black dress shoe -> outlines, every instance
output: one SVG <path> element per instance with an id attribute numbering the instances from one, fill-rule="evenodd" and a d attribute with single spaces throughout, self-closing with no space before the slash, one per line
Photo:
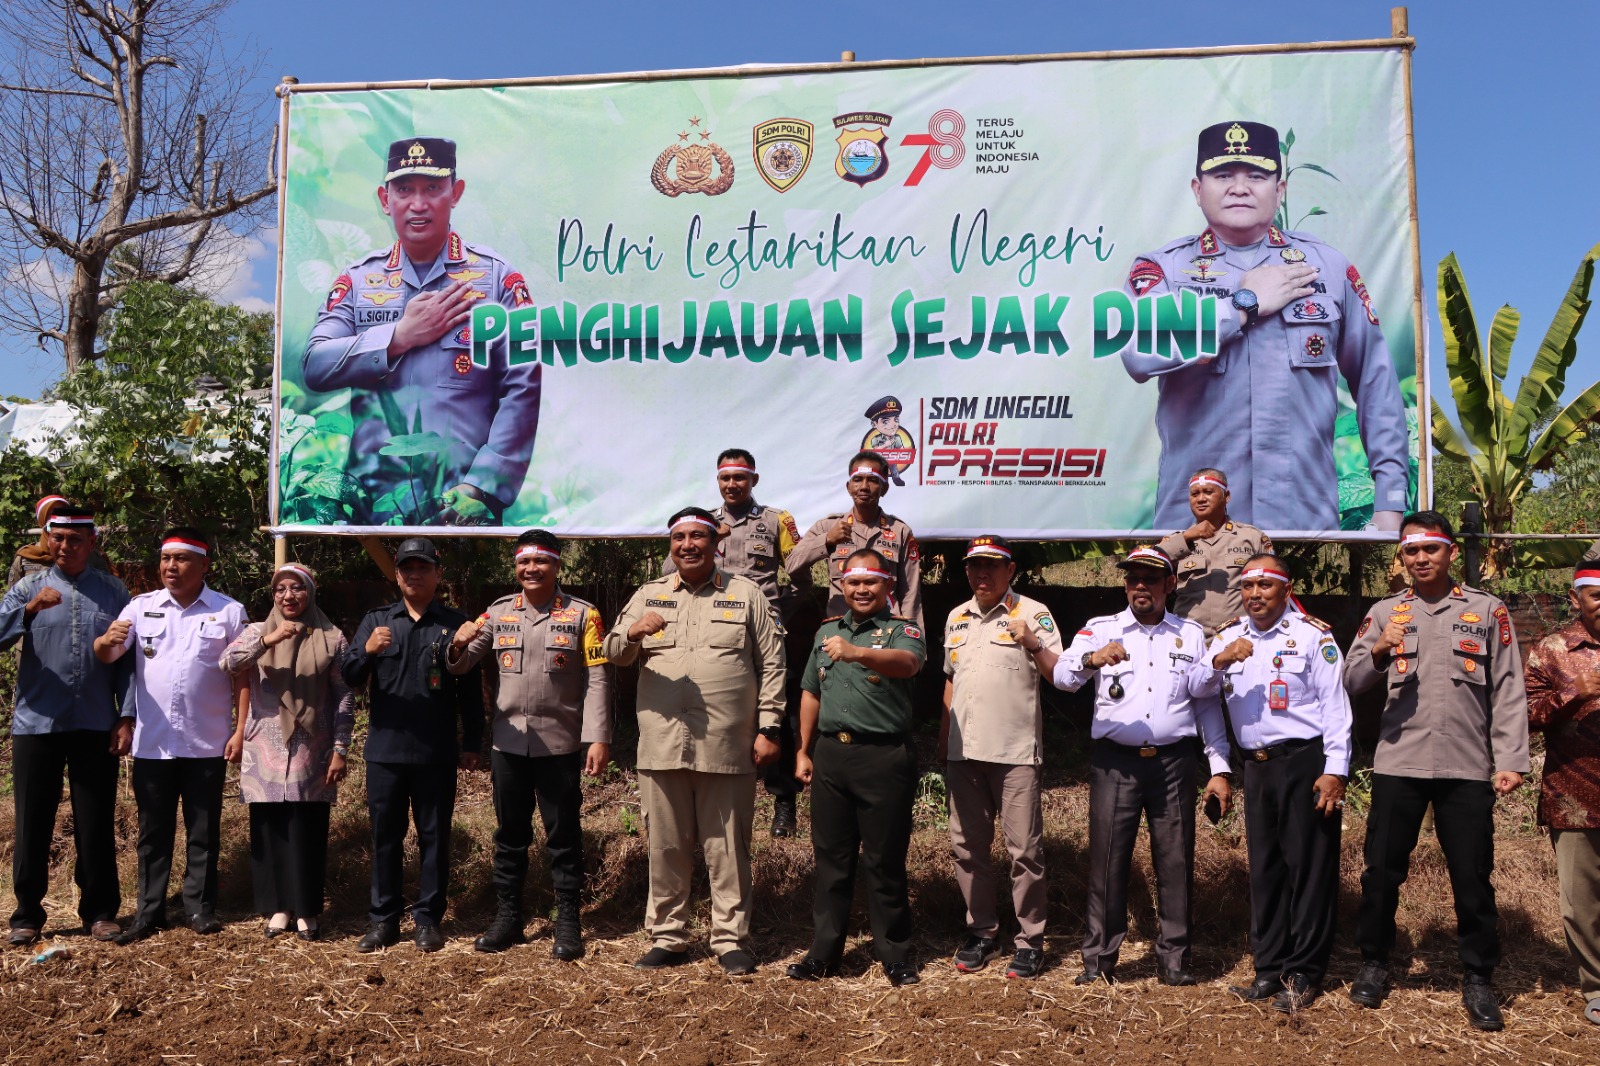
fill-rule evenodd
<path id="1" fill-rule="evenodd" d="M 166 926 L 162 923 L 151 921 L 144 921 L 136 920 L 133 924 L 115 938 L 114 943 L 121 946 L 126 946 L 148 938 L 164 930 Z"/>
<path id="2" fill-rule="evenodd" d="M 264 936 L 268 939 L 272 939 L 290 932 L 289 927 L 275 927 L 268 923 L 264 928 Z"/>
<path id="3" fill-rule="evenodd" d="M 748 952 L 738 948 L 734 948 L 718 956 L 718 963 L 725 972 L 730 975 L 744 975 L 753 974 L 757 968 L 754 957 Z"/>
<path id="4" fill-rule="evenodd" d="M 892 986 L 899 987 L 916 984 L 921 981 L 916 968 L 909 962 L 899 962 L 897 963 L 883 963 L 883 970 Z"/>
<path id="5" fill-rule="evenodd" d="M 1108 984 L 1115 984 L 1114 972 L 1109 969 L 1092 968 L 1086 969 L 1074 979 L 1074 984 L 1080 986 L 1090 985 L 1102 979 Z"/>
<path id="6" fill-rule="evenodd" d="M 299 940 L 307 942 L 317 942 L 320 938 L 320 931 L 318 927 L 314 926 L 306 929 L 297 929 L 295 935 Z"/>
<path id="7" fill-rule="evenodd" d="M 425 953 L 430 953 L 438 951 L 444 947 L 444 939 L 437 925 L 429 923 L 419 923 L 416 927 L 413 938 L 416 948 Z"/>
<path id="8" fill-rule="evenodd" d="M 358 942 L 356 950 L 360 953 L 371 953 L 395 944 L 399 941 L 398 921 L 372 922 L 367 931 Z"/>
<path id="9" fill-rule="evenodd" d="M 34 943 L 39 937 L 40 932 L 37 928 L 25 926 L 12 926 L 6 939 L 8 944 L 14 946 L 25 946 Z"/>
<path id="10" fill-rule="evenodd" d="M 1283 987 L 1273 998 L 1271 1002 L 1273 1009 L 1283 1013 L 1293 1013 L 1310 1006 L 1320 994 L 1320 986 L 1303 975 L 1295 973 L 1284 974 L 1281 980 Z"/>
<path id="11" fill-rule="evenodd" d="M 1469 974 L 1463 979 L 1462 1000 L 1473 1028 L 1487 1032 L 1497 1032 L 1504 1029 L 1504 1022 L 1495 993 L 1488 977 L 1480 974 Z"/>
<path id="12" fill-rule="evenodd" d="M 798 962 L 787 966 L 786 973 L 789 978 L 797 980 L 817 980 L 823 977 L 832 976 L 836 973 L 836 966 L 822 962 L 808 955 Z"/>
<path id="13" fill-rule="evenodd" d="M 222 931 L 223 925 L 213 914 L 205 913 L 189 915 L 186 919 L 186 923 L 193 932 L 200 935 L 213 935 Z"/>
<path id="14" fill-rule="evenodd" d="M 1177 987 L 1185 987 L 1197 985 L 1199 980 L 1193 973 L 1180 967 L 1162 967 L 1158 973 L 1158 980 L 1163 985 Z"/>
<path id="15" fill-rule="evenodd" d="M 1275 976 L 1268 977 L 1258 977 L 1248 986 L 1243 987 L 1235 986 L 1230 986 L 1229 991 L 1243 999 L 1250 1002 L 1256 1002 L 1271 999 L 1283 990 L 1283 984 L 1279 977 Z"/>
<path id="16" fill-rule="evenodd" d="M 792 837 L 796 830 L 796 807 L 793 799 L 781 800 L 775 800 L 771 832 L 772 837 Z"/>
<path id="17" fill-rule="evenodd" d="M 654 970 L 683 965 L 688 961 L 688 951 L 675 951 L 659 946 L 651 948 L 647 953 L 635 962 L 635 968 L 643 970 Z"/>
<path id="18" fill-rule="evenodd" d="M 1369 959 L 1364 961 L 1361 968 L 1349 991 L 1349 998 L 1356 1004 L 1369 1008 L 1379 1008 L 1388 994 L 1390 985 L 1387 967 L 1380 961 Z"/>

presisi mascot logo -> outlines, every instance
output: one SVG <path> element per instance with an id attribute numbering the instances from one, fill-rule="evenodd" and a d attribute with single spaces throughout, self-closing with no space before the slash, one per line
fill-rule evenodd
<path id="1" fill-rule="evenodd" d="M 873 112 L 858 112 L 835 116 L 834 125 L 840 131 L 836 139 L 840 149 L 836 162 L 836 174 L 845 180 L 863 186 L 886 175 L 889 165 L 885 143 L 888 137 L 883 128 L 890 125 L 891 117 L 886 114 Z"/>
<path id="2" fill-rule="evenodd" d="M 735 170 L 733 160 L 727 151 L 711 140 L 709 130 L 696 131 L 701 143 L 690 142 L 692 128 L 700 125 L 701 118 L 691 117 L 689 130 L 679 131 L 679 141 L 691 143 L 671 145 L 660 153 L 652 167 L 651 182 L 658 192 L 673 198 L 685 193 L 702 193 L 709 196 L 721 195 L 733 185 Z"/>

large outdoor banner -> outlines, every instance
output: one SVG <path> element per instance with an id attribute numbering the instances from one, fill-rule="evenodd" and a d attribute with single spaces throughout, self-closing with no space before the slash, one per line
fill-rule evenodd
<path id="1" fill-rule="evenodd" d="M 762 474 L 757 499 L 793 510 L 803 525 L 846 506 L 847 461 L 863 447 L 882 452 L 894 471 L 885 506 L 927 538 L 993 532 L 1024 538 L 1127 537 L 1187 527 L 1189 477 L 1205 466 L 1227 474 L 1234 517 L 1279 533 L 1338 534 L 1416 505 L 1420 442 L 1405 70 L 1398 47 L 1277 53 L 739 71 L 544 84 L 375 89 L 296 87 L 289 97 L 281 257 L 276 524 L 289 532 L 545 526 L 568 535 L 656 535 L 678 507 L 716 502 L 715 457 L 728 446 L 750 449 Z"/>

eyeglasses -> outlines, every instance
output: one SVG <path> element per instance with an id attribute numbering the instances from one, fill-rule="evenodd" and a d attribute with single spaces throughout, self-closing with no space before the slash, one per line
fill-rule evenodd
<path id="1" fill-rule="evenodd" d="M 295 595 L 306 595 L 307 592 L 303 586 L 298 584 L 290 586 L 277 586 L 272 589 L 272 593 L 274 597 L 287 597 Z"/>

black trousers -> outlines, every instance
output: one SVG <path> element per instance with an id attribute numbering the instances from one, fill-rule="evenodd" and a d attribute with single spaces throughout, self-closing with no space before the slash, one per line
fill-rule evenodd
<path id="1" fill-rule="evenodd" d="M 217 876 L 223 791 L 226 763 L 222 757 L 208 758 L 134 758 L 131 780 L 138 808 L 138 910 L 135 921 L 164 924 L 178 809 L 181 800 L 187 845 L 187 856 L 181 896 L 186 916 L 213 914 L 217 896 Z"/>
<path id="2" fill-rule="evenodd" d="M 1081 951 L 1086 969 L 1113 970 L 1126 933 L 1130 867 L 1142 815 L 1147 820 L 1157 887 L 1158 930 L 1155 950 L 1163 968 L 1187 968 L 1190 956 L 1190 908 L 1192 895 L 1197 761 L 1194 743 L 1175 744 L 1148 758 L 1120 746 L 1101 742 L 1093 747 L 1090 778 L 1089 877 L 1085 935 Z"/>
<path id="3" fill-rule="evenodd" d="M 908 960 L 913 924 L 909 903 L 906 864 L 917 778 L 915 752 L 910 740 L 895 744 L 845 744 L 823 735 L 815 747 L 811 805 L 812 837 L 815 858 L 814 935 L 811 957 L 832 964 L 842 956 L 846 940 L 858 858 L 865 869 L 868 885 L 867 903 L 877 958 L 888 965 Z"/>
<path id="4" fill-rule="evenodd" d="M 1251 903 L 1251 946 L 1257 978 L 1297 973 L 1318 984 L 1325 976 L 1335 933 L 1339 883 L 1341 820 L 1338 815 L 1325 817 L 1316 810 L 1313 786 L 1326 767 L 1321 738 L 1260 763 L 1246 756 L 1243 777 Z"/>
<path id="5" fill-rule="evenodd" d="M 323 910 L 330 811 L 328 802 L 258 802 L 248 804 L 250 823 L 250 848 L 256 912 L 267 915 L 288 911 L 301 918 L 316 918 Z"/>
<path id="6" fill-rule="evenodd" d="M 455 763 L 420 764 L 367 761 L 366 768 L 367 795 L 373 838 L 372 890 L 369 917 L 372 922 L 398 922 L 404 907 L 402 898 L 404 846 L 408 817 L 416 826 L 419 849 L 419 893 L 411 912 L 416 923 L 438 925 L 445 914 L 449 872 L 451 824 L 457 780 Z"/>
<path id="7" fill-rule="evenodd" d="M 75 841 L 74 881 L 79 891 L 78 913 L 85 926 L 117 917 L 121 901 L 115 850 L 114 821 L 119 759 L 110 753 L 110 731 L 72 731 L 56 733 L 12 736 L 15 821 L 13 878 L 17 907 L 9 920 L 12 927 L 42 928 L 46 917 L 42 902 L 48 890 L 49 855 L 61 796 L 63 771 L 67 775 Z"/>
<path id="8" fill-rule="evenodd" d="M 1492 883 L 1494 794 L 1490 782 L 1479 780 L 1414 778 L 1375 774 L 1364 851 L 1365 864 L 1356 940 L 1364 958 L 1387 962 L 1395 941 L 1395 918 L 1401 885 L 1406 881 L 1410 861 L 1428 805 L 1433 804 L 1435 833 L 1446 858 L 1456 910 L 1459 955 L 1466 971 L 1489 975 L 1501 959 L 1497 909 Z"/>
<path id="9" fill-rule="evenodd" d="M 494 840 L 493 877 L 498 897 L 520 904 L 529 864 L 528 848 L 533 844 L 533 816 L 536 803 L 546 836 L 546 855 L 555 892 L 580 892 L 584 882 L 581 824 L 581 773 L 585 754 L 580 750 L 568 754 L 530 757 L 494 750 L 491 755 L 494 806 L 497 822 Z"/>

